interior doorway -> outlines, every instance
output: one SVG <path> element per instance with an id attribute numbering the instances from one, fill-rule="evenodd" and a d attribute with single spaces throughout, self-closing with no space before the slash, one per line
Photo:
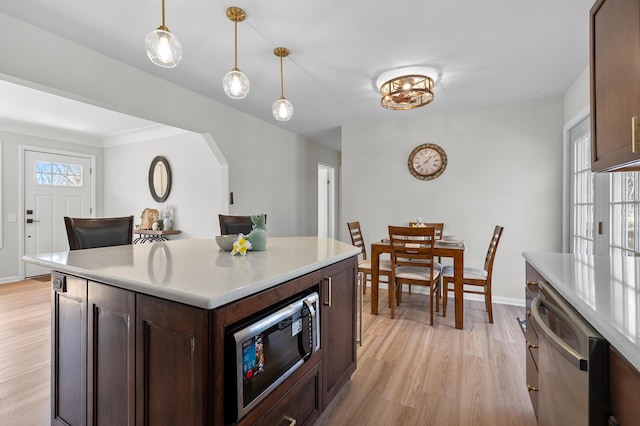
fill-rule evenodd
<path id="1" fill-rule="evenodd" d="M 335 167 L 326 164 L 318 163 L 318 177 L 317 181 L 318 185 L 318 236 L 323 237 L 336 238 L 335 233 Z"/>
<path id="2" fill-rule="evenodd" d="M 63 216 L 86 217 L 93 216 L 95 209 L 94 201 L 95 185 L 94 175 L 95 157 L 87 154 L 65 152 L 34 147 L 21 147 L 23 202 L 20 216 L 23 253 L 30 256 L 46 253 L 69 250 Z M 51 273 L 48 269 L 24 262 L 23 277 L 31 277 Z"/>

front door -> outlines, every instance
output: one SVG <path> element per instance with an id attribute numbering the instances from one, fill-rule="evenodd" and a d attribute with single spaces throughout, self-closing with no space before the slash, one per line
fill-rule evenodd
<path id="1" fill-rule="evenodd" d="M 50 252 L 65 251 L 69 249 L 63 216 L 86 217 L 91 216 L 91 157 L 73 155 L 24 150 L 24 190 L 25 194 L 24 213 L 24 253 L 31 256 Z M 25 267 L 25 277 L 49 274 L 51 270 L 27 263 Z"/>

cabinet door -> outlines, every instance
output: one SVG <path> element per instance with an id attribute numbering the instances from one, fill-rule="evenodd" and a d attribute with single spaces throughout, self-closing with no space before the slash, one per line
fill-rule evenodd
<path id="1" fill-rule="evenodd" d="M 86 380 L 87 366 L 86 362 L 87 346 L 87 284 L 86 280 L 57 273 L 52 273 L 52 313 L 51 330 L 52 334 L 51 351 L 51 368 L 52 380 L 51 397 L 52 425 L 85 425 L 87 421 L 86 414 Z"/>
<path id="2" fill-rule="evenodd" d="M 137 329 L 136 352 L 136 419 L 138 425 L 203 425 L 208 423 L 207 403 L 208 399 L 207 385 L 209 381 L 207 359 L 208 349 L 208 312 L 201 309 L 149 296 L 137 294 L 136 303 L 136 319 Z"/>
<path id="3" fill-rule="evenodd" d="M 322 316 L 321 320 L 322 326 L 321 334 L 323 353 L 323 383 L 324 391 L 323 400 L 324 410 L 356 369 L 356 277 L 357 267 L 356 258 L 352 258 L 327 268 L 323 271 L 325 275 L 322 287 Z"/>
<path id="4" fill-rule="evenodd" d="M 616 418 L 620 425 L 632 425 L 637 423 L 640 418 L 640 406 L 638 403 L 638 397 L 640 394 L 640 373 L 620 354 L 614 348 L 610 348 L 609 357 L 610 391 L 610 404 L 611 414 Z"/>
<path id="5" fill-rule="evenodd" d="M 135 425 L 135 292 L 89 281 L 88 286 L 88 347 L 87 362 L 88 366 L 87 389 L 88 402 L 87 413 L 88 423 L 96 425 Z"/>
<path id="6" fill-rule="evenodd" d="M 612 169 L 627 163 L 640 160 L 640 132 L 635 121 L 640 115 L 640 3 L 636 0 L 601 0 L 596 2 L 591 10 L 591 83 L 592 171 Z M 632 143 L 634 133 L 636 140 Z"/>

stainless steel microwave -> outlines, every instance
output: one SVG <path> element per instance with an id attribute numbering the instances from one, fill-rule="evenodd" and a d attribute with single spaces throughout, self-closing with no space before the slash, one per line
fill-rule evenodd
<path id="1" fill-rule="evenodd" d="M 289 303 L 274 307 L 266 313 L 255 318 L 251 318 L 226 332 L 226 361 L 225 418 L 227 422 L 235 422 L 244 416 L 306 361 L 316 351 L 320 349 L 320 314 L 318 293 L 314 292 L 300 297 Z"/>

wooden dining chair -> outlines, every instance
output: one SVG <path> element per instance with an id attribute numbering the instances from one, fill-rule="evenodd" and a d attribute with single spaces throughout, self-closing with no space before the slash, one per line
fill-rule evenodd
<path id="1" fill-rule="evenodd" d="M 504 227 L 497 225 L 494 230 L 486 255 L 483 268 L 468 266 L 464 266 L 463 287 L 463 293 L 480 294 L 484 295 L 485 301 L 485 306 L 488 313 L 489 323 L 493 323 L 492 300 L 492 275 L 495 256 L 497 249 Z M 442 271 L 443 287 L 443 316 L 446 316 L 448 293 L 455 290 L 454 286 L 454 271 L 453 266 L 445 266 Z M 481 290 L 475 290 L 464 288 L 466 285 L 471 286 L 481 287 Z"/>
<path id="2" fill-rule="evenodd" d="M 433 227 L 435 230 L 435 240 L 441 240 L 443 235 L 444 223 L 430 223 L 420 222 L 421 225 L 425 227 Z M 413 227 L 417 227 L 418 222 L 409 222 L 409 226 Z M 438 255 L 437 260 L 440 264 L 442 258 Z M 408 286 L 409 292 L 410 295 L 411 293 L 411 285 Z"/>
<path id="3" fill-rule="evenodd" d="M 232 215 L 227 215 L 219 214 L 220 231 L 220 235 L 241 234 L 248 235 L 253 229 L 253 223 L 250 216 Z M 266 222 L 266 213 L 265 215 L 265 224 Z"/>
<path id="4" fill-rule="evenodd" d="M 128 216 L 126 217 L 92 218 L 82 218 L 64 217 L 64 219 L 70 250 L 74 250 L 103 247 L 132 244 L 134 216 Z"/>
<path id="5" fill-rule="evenodd" d="M 349 222 L 347 224 L 350 234 L 352 245 L 361 249 L 361 253 L 362 259 L 359 260 L 358 267 L 358 273 L 362 272 L 364 274 L 363 293 L 366 294 L 366 283 L 371 281 L 371 276 L 372 272 L 371 265 L 371 260 L 367 258 L 366 248 L 359 221 Z M 388 281 L 388 277 L 391 272 L 391 260 L 381 259 L 379 261 L 379 277 L 384 277 L 387 283 Z M 386 282 L 383 279 L 382 282 Z"/>
<path id="6" fill-rule="evenodd" d="M 430 325 L 433 325 L 434 310 L 439 306 L 440 292 L 439 288 L 441 267 L 434 259 L 435 229 L 431 227 L 408 227 L 388 226 L 391 249 L 391 258 L 392 268 L 389 280 L 389 297 L 391 301 L 391 318 L 395 318 L 395 308 L 401 300 L 401 294 L 402 284 L 420 285 L 429 287 Z"/>

